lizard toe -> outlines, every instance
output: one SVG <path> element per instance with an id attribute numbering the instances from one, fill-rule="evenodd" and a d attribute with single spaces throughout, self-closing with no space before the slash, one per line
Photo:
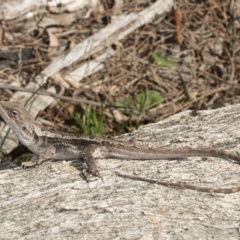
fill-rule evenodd
<path id="1" fill-rule="evenodd" d="M 24 168 L 32 167 L 36 165 L 34 162 L 22 162 L 21 164 L 21 168 L 26 169 Z"/>

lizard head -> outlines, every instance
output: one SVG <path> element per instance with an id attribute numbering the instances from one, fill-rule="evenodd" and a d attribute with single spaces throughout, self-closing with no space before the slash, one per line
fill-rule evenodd
<path id="1" fill-rule="evenodd" d="M 25 108 L 23 104 L 18 102 L 9 102 L 4 101 L 0 102 L 0 113 L 5 122 L 9 125 L 12 130 L 17 136 L 21 142 L 25 145 L 29 145 L 33 144 L 36 140 L 35 141 L 35 136 L 34 127 L 38 125 L 35 120 L 29 113 Z"/>

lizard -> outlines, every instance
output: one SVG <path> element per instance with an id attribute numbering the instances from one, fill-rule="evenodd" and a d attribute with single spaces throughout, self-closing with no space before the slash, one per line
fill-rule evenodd
<path id="1" fill-rule="evenodd" d="M 32 157 L 32 161 L 22 163 L 22 168 L 32 167 L 39 165 L 48 160 L 54 159 L 61 160 L 65 160 L 82 159 L 87 166 L 85 174 L 86 180 L 91 175 L 101 177 L 97 168 L 96 159 L 106 159 L 113 158 L 125 160 L 164 160 L 200 156 L 204 156 L 219 157 L 228 160 L 230 159 L 240 163 L 240 156 L 238 155 L 219 150 L 204 148 L 200 149 L 188 148 L 165 149 L 161 148 L 153 149 L 146 146 L 137 146 L 132 143 L 126 143 L 120 141 L 88 136 L 55 131 L 49 130 L 45 128 L 33 118 L 31 114 L 27 111 L 22 103 L 18 102 L 2 101 L 0 104 L 0 114 L 5 121 L 23 144 L 36 155 Z M 116 172 L 116 175 L 121 177 L 153 183 L 169 187 L 184 189 L 189 189 L 203 192 L 216 193 L 223 193 L 228 194 L 240 191 L 240 186 L 229 188 L 213 188 L 199 187 L 182 183 L 173 183 L 126 175 Z"/>

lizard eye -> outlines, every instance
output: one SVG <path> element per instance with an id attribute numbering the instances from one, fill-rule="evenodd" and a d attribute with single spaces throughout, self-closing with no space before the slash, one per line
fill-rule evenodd
<path id="1" fill-rule="evenodd" d="M 17 116 L 18 114 L 18 112 L 14 110 L 10 111 L 10 112 L 12 116 Z"/>

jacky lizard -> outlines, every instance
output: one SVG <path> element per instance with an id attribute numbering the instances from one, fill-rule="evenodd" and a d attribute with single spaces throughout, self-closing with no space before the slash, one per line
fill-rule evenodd
<path id="1" fill-rule="evenodd" d="M 225 159 L 230 159 L 240 163 L 240 156 L 225 152 L 212 149 L 194 149 L 190 148 L 172 149 L 165 149 L 161 148 L 157 149 L 153 149 L 142 146 L 140 147 L 130 143 L 126 143 L 117 141 L 94 137 L 90 137 L 62 132 L 58 132 L 47 130 L 32 117 L 24 107 L 24 105 L 18 102 L 0 102 L 0 113 L 2 117 L 23 144 L 29 148 L 37 157 L 34 161 L 27 162 L 23 162 L 21 166 L 25 168 L 39 165 L 45 161 L 52 159 L 63 159 L 67 160 L 76 159 L 83 159 L 88 168 L 86 173 L 87 175 L 91 174 L 95 176 L 100 176 L 98 170 L 97 171 L 96 159 L 105 159 L 112 158 L 130 160 L 155 160 L 172 159 L 199 156 L 206 156 L 219 157 Z M 116 173 L 119 176 L 126 178 L 148 182 L 170 187 L 185 189 L 190 189 L 198 191 L 214 193 L 232 193 L 240 191 L 240 186 L 231 188 L 220 188 L 218 189 L 192 186 L 184 183 L 173 183 L 154 180 L 133 176 Z"/>

